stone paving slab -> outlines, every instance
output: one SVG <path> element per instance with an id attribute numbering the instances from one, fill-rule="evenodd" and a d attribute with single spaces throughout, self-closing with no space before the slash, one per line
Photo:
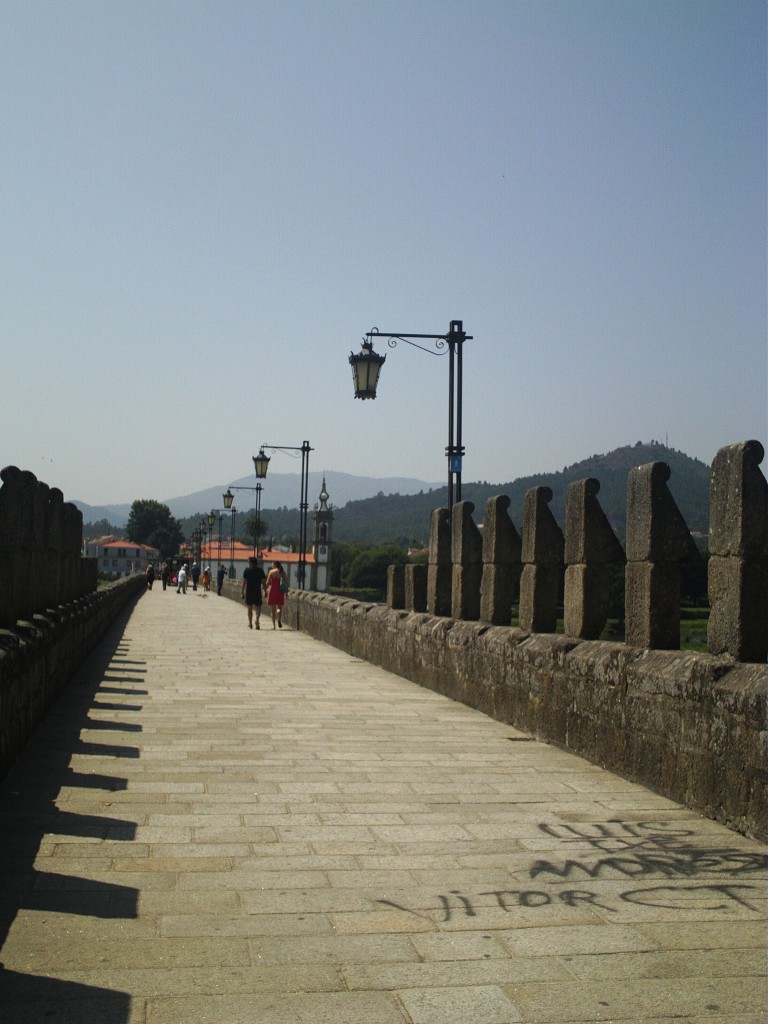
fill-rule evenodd
<path id="1" fill-rule="evenodd" d="M 249 631 L 244 607 L 217 596 L 154 587 L 109 634 L 69 687 L 1 788 L 0 1021 L 4 1024 L 240 1024 L 485 1024 L 613 1022 L 632 1024 L 766 1024 L 766 848 L 630 782 L 289 629 Z"/>

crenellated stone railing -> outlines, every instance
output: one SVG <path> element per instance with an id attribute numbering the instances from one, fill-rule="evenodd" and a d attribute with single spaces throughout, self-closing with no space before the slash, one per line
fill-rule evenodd
<path id="1" fill-rule="evenodd" d="M 712 465 L 708 579 L 710 607 L 707 654 L 680 652 L 680 565 L 701 557 L 668 488 L 669 468 L 658 461 L 629 472 L 626 555 L 598 503 L 599 481 L 587 479 L 568 486 L 564 535 L 550 513 L 551 490 L 537 486 L 526 494 L 521 538 L 508 516 L 509 498 L 501 494 L 487 501 L 481 542 L 469 501 L 432 512 L 428 566 L 390 566 L 387 605 L 292 592 L 283 613 L 287 622 L 323 641 L 603 765 L 745 833 L 767 838 L 768 726 L 768 485 L 759 467 L 765 454 L 759 442 L 750 441 L 721 448 Z M 608 616 L 611 567 L 625 562 L 625 643 L 599 641 Z M 559 584 L 564 572 L 564 634 L 555 632 Z M 519 603 L 519 628 L 510 626 L 513 604 Z"/>
<path id="2" fill-rule="evenodd" d="M 680 644 L 680 566 L 702 558 L 668 487 L 670 469 L 664 462 L 655 462 L 632 469 L 628 476 L 626 554 L 598 503 L 599 481 L 590 478 L 570 484 L 567 491 L 565 537 L 548 507 L 553 495 L 549 487 L 534 487 L 526 493 L 521 539 L 508 515 L 509 499 L 502 494 L 486 502 L 482 537 L 472 518 L 474 504 L 466 501 L 432 512 L 426 589 L 421 583 L 420 566 L 393 566 L 389 569 L 387 603 L 392 608 L 508 626 L 515 597 L 519 598 L 519 625 L 527 634 L 556 632 L 560 581 L 564 572 L 564 627 L 566 636 L 587 640 L 598 639 L 607 621 L 611 565 L 625 563 L 625 641 L 628 646 L 658 650 L 677 650 Z M 768 653 L 768 484 L 759 467 L 765 453 L 759 441 L 746 441 L 720 449 L 712 465 L 708 578 L 711 610 L 708 634 L 708 650 L 744 662 L 765 663 Z"/>
<path id="3" fill-rule="evenodd" d="M 82 559 L 82 514 L 74 504 L 64 502 L 62 492 L 38 480 L 32 472 L 10 466 L 0 470 L 0 628 L 12 629 L 18 621 L 48 609 L 54 609 L 95 591 L 97 587 L 97 559 Z"/>
<path id="4" fill-rule="evenodd" d="M 0 773 L 2 777 L 33 734 L 48 709 L 107 630 L 128 605 L 147 589 L 143 575 L 137 574 L 97 590 L 97 561 L 82 558 L 82 515 L 75 505 L 64 502 L 62 492 L 41 482 L 31 472 L 8 467 L 0 471 L 0 683 Z"/>

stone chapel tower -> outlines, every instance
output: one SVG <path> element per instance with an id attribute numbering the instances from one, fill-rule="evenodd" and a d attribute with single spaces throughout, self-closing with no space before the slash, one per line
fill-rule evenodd
<path id="1" fill-rule="evenodd" d="M 312 514 L 313 527 L 312 544 L 312 551 L 315 560 L 311 567 L 310 589 L 315 591 L 326 592 L 330 589 L 331 577 L 333 506 L 329 500 L 324 476 L 318 503 L 315 504 Z"/>

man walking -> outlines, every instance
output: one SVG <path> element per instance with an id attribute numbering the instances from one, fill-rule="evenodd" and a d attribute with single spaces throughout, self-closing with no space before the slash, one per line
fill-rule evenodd
<path id="1" fill-rule="evenodd" d="M 177 593 L 186 593 L 187 585 L 187 565 L 185 564 L 181 566 L 178 572 L 177 579 Z"/>
<path id="2" fill-rule="evenodd" d="M 257 557 L 251 555 L 248 567 L 244 570 L 241 588 L 241 597 L 245 602 L 247 606 L 248 622 L 249 628 L 253 628 L 254 609 L 256 618 L 255 629 L 261 629 L 259 624 L 262 602 L 262 596 L 265 578 L 265 574 L 258 561 Z"/>

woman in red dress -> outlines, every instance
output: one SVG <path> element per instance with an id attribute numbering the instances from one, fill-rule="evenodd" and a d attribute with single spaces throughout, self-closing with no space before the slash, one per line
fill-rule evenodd
<path id="1" fill-rule="evenodd" d="M 265 586 L 267 594 L 267 604 L 271 611 L 273 630 L 277 627 L 282 628 L 281 614 L 287 588 L 284 571 L 281 563 L 276 561 L 266 577 Z"/>

